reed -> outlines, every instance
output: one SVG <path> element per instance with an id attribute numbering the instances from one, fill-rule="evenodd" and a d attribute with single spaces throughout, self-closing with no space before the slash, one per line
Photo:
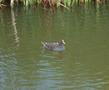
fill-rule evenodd
<path id="1" fill-rule="evenodd" d="M 107 0 L 0 0 L 0 7 L 3 7 L 4 5 L 8 5 L 12 7 L 17 6 L 18 6 L 22 5 L 26 7 L 31 6 L 35 6 L 40 5 L 46 8 L 55 7 L 59 7 L 59 6 L 63 7 L 67 9 L 75 4 L 81 5 L 85 5 L 85 3 L 92 3 L 92 2 L 96 4 L 103 4 L 107 2 Z"/>

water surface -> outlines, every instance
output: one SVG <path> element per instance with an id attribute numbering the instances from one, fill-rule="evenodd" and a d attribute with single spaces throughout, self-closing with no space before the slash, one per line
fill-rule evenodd
<path id="1" fill-rule="evenodd" d="M 86 7 L 78 7 L 74 6 L 71 11 L 65 10 L 57 10 L 53 12 L 50 10 L 46 11 L 41 8 L 31 9 L 30 10 L 20 9 L 11 10 L 9 9 L 4 10 L 0 10 L 0 90 L 108 90 L 109 88 L 109 6 L 104 6 L 97 8 L 92 6 Z M 66 41 L 66 50 L 60 53 L 58 52 L 53 52 L 42 49 L 41 41 L 55 41 L 63 39 Z"/>

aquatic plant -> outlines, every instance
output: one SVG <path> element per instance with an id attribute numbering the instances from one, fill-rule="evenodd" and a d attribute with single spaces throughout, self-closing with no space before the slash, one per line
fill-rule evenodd
<path id="1" fill-rule="evenodd" d="M 21 5 L 21 4 L 27 7 L 27 6 L 31 6 L 42 5 L 42 6 L 47 8 L 52 7 L 57 7 L 61 6 L 68 9 L 68 7 L 70 7 L 74 5 L 75 3 L 79 5 L 85 5 L 85 3 L 95 2 L 93 3 L 97 4 L 101 4 L 107 2 L 107 0 L 0 0 L 0 7 L 3 7 L 1 6 L 2 4 L 5 5 L 5 4 L 10 6 L 13 7 L 17 5 Z"/>

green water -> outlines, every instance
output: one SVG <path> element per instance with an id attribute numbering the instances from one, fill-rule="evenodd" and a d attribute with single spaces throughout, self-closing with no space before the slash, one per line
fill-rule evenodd
<path id="1" fill-rule="evenodd" d="M 87 7 L 73 7 L 71 11 L 66 10 L 48 11 L 39 8 L 27 10 L 21 9 L 9 10 L 11 9 L 0 10 L 0 90 L 109 90 L 109 6 L 104 6 L 97 8 L 91 6 Z M 60 53 L 58 52 L 47 51 L 42 48 L 41 41 L 55 41 L 64 39 L 66 43 L 65 47 L 66 47 L 65 51 Z"/>

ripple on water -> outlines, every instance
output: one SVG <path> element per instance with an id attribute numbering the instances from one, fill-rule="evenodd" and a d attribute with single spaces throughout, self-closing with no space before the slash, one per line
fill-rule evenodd
<path id="1" fill-rule="evenodd" d="M 1 50 L 0 52 L 0 89 L 3 90 L 12 90 L 13 87 L 14 89 L 14 83 L 15 77 L 14 73 L 15 74 L 14 72 L 16 68 L 16 62 L 17 64 L 15 57 L 14 59 L 13 54 L 11 55 L 5 54 L 3 51 L 3 54 Z"/>

